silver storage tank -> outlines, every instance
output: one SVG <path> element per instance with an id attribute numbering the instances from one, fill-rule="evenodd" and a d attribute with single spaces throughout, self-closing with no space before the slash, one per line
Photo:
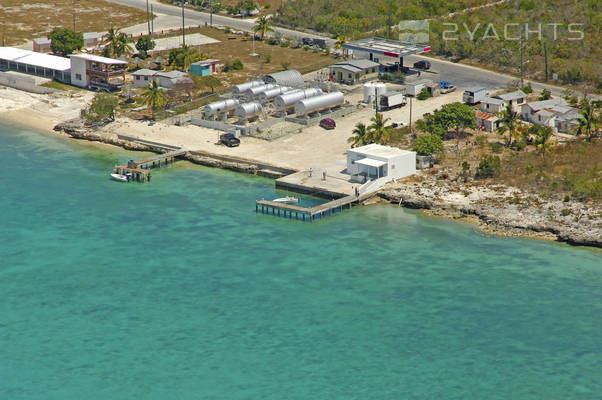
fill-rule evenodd
<path id="1" fill-rule="evenodd" d="M 295 103 L 300 100 L 305 99 L 323 94 L 322 90 L 318 88 L 311 88 L 307 89 L 299 89 L 287 92 L 284 93 L 275 97 L 274 103 L 278 109 L 282 110 L 290 107 L 294 107 Z"/>
<path id="2" fill-rule="evenodd" d="M 207 104 L 204 108 L 204 113 L 205 117 L 218 115 L 221 113 L 235 109 L 239 104 L 239 100 L 233 99 L 227 99 Z"/>
<path id="3" fill-rule="evenodd" d="M 339 92 L 333 92 L 322 95 L 301 100 L 295 103 L 295 112 L 298 116 L 302 116 L 308 114 L 312 112 L 334 107 L 338 106 L 344 103 L 344 98 L 343 93 Z"/>
<path id="4" fill-rule="evenodd" d="M 252 87 L 247 89 L 244 94 L 248 97 L 246 98 L 254 99 L 264 92 L 268 90 L 274 89 L 280 87 L 279 85 L 271 84 L 264 84 L 264 85 Z"/>
<path id="5" fill-rule="evenodd" d="M 247 103 L 239 104 L 236 108 L 236 115 L 242 119 L 246 119 L 254 117 L 260 114 L 263 110 L 263 106 L 258 102 L 249 102 Z"/>
<path id="6" fill-rule="evenodd" d="M 232 94 L 237 95 L 241 94 L 251 87 L 262 86 L 266 84 L 262 81 L 251 81 L 245 83 L 239 84 L 232 87 Z"/>
<path id="7" fill-rule="evenodd" d="M 268 100 L 273 98 L 281 94 L 291 90 L 291 88 L 282 86 L 275 88 L 264 91 L 263 92 L 259 94 L 258 98 L 264 100 Z"/>

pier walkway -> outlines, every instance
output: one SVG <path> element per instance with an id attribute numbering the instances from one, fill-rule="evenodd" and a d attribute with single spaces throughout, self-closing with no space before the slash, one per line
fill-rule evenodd
<path id="1" fill-rule="evenodd" d="M 151 179 L 151 169 L 172 164 L 177 160 L 175 159 L 184 156 L 190 151 L 183 149 L 178 149 L 137 161 L 131 160 L 126 164 L 114 166 L 114 173 L 131 176 L 131 181 L 144 182 L 149 182 Z"/>
<path id="2" fill-rule="evenodd" d="M 265 200 L 256 200 L 256 212 L 260 212 L 264 214 L 269 214 L 291 218 L 299 219 L 312 222 L 316 219 L 321 219 L 339 212 L 342 212 L 344 208 L 351 209 L 354 205 L 358 205 L 363 201 L 371 197 L 374 193 L 365 193 L 358 196 L 354 195 L 350 195 L 316 206 L 308 208 L 295 205 Z"/>

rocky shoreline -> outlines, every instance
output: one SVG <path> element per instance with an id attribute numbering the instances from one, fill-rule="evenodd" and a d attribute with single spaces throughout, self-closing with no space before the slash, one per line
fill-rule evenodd
<path id="1" fill-rule="evenodd" d="M 559 241 L 574 245 L 602 248 L 602 210 L 576 201 L 568 201 L 544 199 L 538 195 L 515 188 L 497 184 L 477 183 L 465 183 L 458 180 L 450 180 L 445 173 L 435 174 L 420 172 L 415 176 L 401 181 L 389 183 L 379 191 L 378 195 L 388 202 L 410 208 L 424 210 L 429 214 L 475 223 L 484 232 L 502 236 L 515 237 L 526 237 Z"/>
<path id="2" fill-rule="evenodd" d="M 458 220 L 475 224 L 484 232 L 506 237 L 525 237 L 559 241 L 574 245 L 602 248 L 602 210 L 576 201 L 564 202 L 560 200 L 543 199 L 538 195 L 502 185 L 470 182 L 465 184 L 461 179 L 451 180 L 445 172 L 435 173 L 420 170 L 415 176 L 401 181 L 389 183 L 378 192 L 377 196 L 390 203 L 414 209 L 420 209 L 429 214 Z M 56 125 L 54 130 L 78 139 L 101 142 L 121 147 L 127 150 L 159 152 L 166 151 L 162 147 L 125 139 L 87 127 L 77 121 L 70 121 Z M 286 175 L 275 166 L 261 167 L 250 160 L 227 160 L 222 157 L 198 152 L 187 153 L 186 159 L 196 164 L 274 178 Z"/>

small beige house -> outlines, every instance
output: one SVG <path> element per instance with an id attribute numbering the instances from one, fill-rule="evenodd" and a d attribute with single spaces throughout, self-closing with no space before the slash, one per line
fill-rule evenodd
<path id="1" fill-rule="evenodd" d="M 377 79 L 379 74 L 379 64 L 370 60 L 360 59 L 356 59 L 354 60 L 349 60 L 340 62 L 329 66 L 330 76 L 330 80 L 340 83 L 349 84 L 356 84 L 372 80 Z"/>

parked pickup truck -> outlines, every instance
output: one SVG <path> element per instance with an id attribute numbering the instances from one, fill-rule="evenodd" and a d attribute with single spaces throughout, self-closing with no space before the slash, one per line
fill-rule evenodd
<path id="1" fill-rule="evenodd" d="M 220 135 L 220 143 L 221 143 L 229 147 L 236 147 L 240 145 L 240 139 L 236 138 L 234 134 L 231 133 L 228 133 Z"/>
<path id="2" fill-rule="evenodd" d="M 456 90 L 456 87 L 453 85 L 448 81 L 441 81 L 440 84 L 440 90 L 439 90 L 441 94 L 444 94 L 452 92 Z"/>

